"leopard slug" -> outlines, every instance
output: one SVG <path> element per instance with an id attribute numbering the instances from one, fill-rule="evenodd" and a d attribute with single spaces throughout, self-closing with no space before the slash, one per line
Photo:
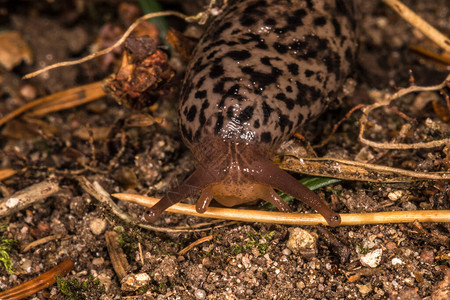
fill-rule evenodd
<path id="1" fill-rule="evenodd" d="M 271 157 L 279 146 L 293 135 L 299 127 L 319 116 L 340 90 L 352 68 L 356 50 L 354 11 L 352 1 L 344 0 L 251 0 L 243 1 L 229 0 L 227 8 L 209 25 L 193 53 L 183 85 L 179 107 L 179 124 L 184 142 L 191 150 L 197 161 L 197 168 L 184 182 L 165 196 L 145 214 L 146 221 L 153 222 L 168 207 L 186 198 L 201 192 L 195 208 L 200 213 L 204 213 L 213 198 L 224 206 L 232 206 L 260 199 L 270 202 L 283 212 L 290 212 L 290 207 L 276 194 L 275 188 L 302 201 L 320 213 L 331 226 L 340 225 L 340 216 L 329 208 L 326 202 L 272 162 Z"/>

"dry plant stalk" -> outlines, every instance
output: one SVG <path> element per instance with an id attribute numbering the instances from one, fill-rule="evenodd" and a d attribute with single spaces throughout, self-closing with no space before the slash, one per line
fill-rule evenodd
<path id="1" fill-rule="evenodd" d="M 26 252 L 33 248 L 38 246 L 49 242 L 54 240 L 61 239 L 65 237 L 65 235 L 61 234 L 55 234 L 57 235 L 52 235 L 39 239 L 27 244 L 22 246 L 22 252 Z"/>
<path id="2" fill-rule="evenodd" d="M 67 260 L 48 271 L 29 281 L 19 285 L 6 291 L 0 292 L 0 299 L 5 300 L 14 300 L 23 299 L 36 293 L 39 291 L 44 289 L 55 283 L 57 276 L 63 276 L 72 270 L 74 266 L 73 260 Z"/>
<path id="3" fill-rule="evenodd" d="M 119 244 L 118 234 L 114 231 L 110 231 L 105 234 L 105 238 L 108 251 L 114 270 L 120 281 L 126 276 L 129 269 L 129 265 L 125 255 L 122 249 Z"/>
<path id="4" fill-rule="evenodd" d="M 273 212 L 257 210 L 249 210 L 209 207 L 206 212 L 201 214 L 196 212 L 195 205 L 178 203 L 166 209 L 168 212 L 185 214 L 199 217 L 223 219 L 247 222 L 255 222 L 279 224 L 290 225 L 328 225 L 325 219 L 319 214 L 310 214 Z M 416 220 L 420 222 L 450 222 L 450 210 L 430 210 L 428 211 L 408 211 L 388 212 L 366 213 L 341 214 L 341 222 L 340 226 L 397 223 L 410 223 Z M 111 195 L 118 199 L 148 207 L 152 207 L 160 199 L 130 194 L 119 193 Z"/>
<path id="5" fill-rule="evenodd" d="M 2 218 L 15 213 L 30 206 L 36 202 L 47 198 L 59 191 L 59 183 L 51 180 L 47 180 L 40 183 L 35 184 L 17 192 L 11 196 L 0 200 L 0 218 Z"/>
<path id="6" fill-rule="evenodd" d="M 372 141 L 364 138 L 364 134 L 370 112 L 377 108 L 389 105 L 392 101 L 402 97 L 403 96 L 414 92 L 427 91 L 434 91 L 439 90 L 447 86 L 450 86 L 450 76 L 449 74 L 442 83 L 438 85 L 426 87 L 417 86 L 413 86 L 399 90 L 399 91 L 391 95 L 386 95 L 384 99 L 379 99 L 374 103 L 363 108 L 362 111 L 363 113 L 360 119 L 360 129 L 358 138 L 360 142 L 364 144 L 375 148 L 386 149 L 413 149 L 430 148 L 434 148 L 450 144 L 450 138 L 446 138 L 439 140 L 428 142 L 421 142 L 408 144 L 402 143 L 381 143 Z"/>
<path id="7" fill-rule="evenodd" d="M 196 246 L 208 241 L 209 241 L 213 239 L 213 236 L 211 235 L 204 237 L 197 240 L 186 247 L 178 252 L 178 255 L 182 256 L 183 255 L 187 253 L 190 250 Z"/>
<path id="8" fill-rule="evenodd" d="M 438 45 L 447 52 L 450 52 L 450 40 L 427 22 L 411 10 L 404 4 L 397 0 L 382 0 L 397 12 L 403 19 L 422 32 L 426 36 Z"/>
<path id="9" fill-rule="evenodd" d="M 316 176 L 336 178 L 346 180 L 373 182 L 394 183 L 405 183 L 422 180 L 450 180 L 450 172 L 419 172 L 390 167 L 342 159 L 330 158 L 325 157 L 321 158 L 301 158 L 291 154 L 287 154 L 283 158 L 279 165 L 283 169 L 289 171 Z"/>

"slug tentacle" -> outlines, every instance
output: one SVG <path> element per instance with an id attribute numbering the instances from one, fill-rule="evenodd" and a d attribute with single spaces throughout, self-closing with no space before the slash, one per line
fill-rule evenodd
<path id="1" fill-rule="evenodd" d="M 178 186 L 167 194 L 151 208 L 147 211 L 144 217 L 147 222 L 152 222 L 156 221 L 160 214 L 164 211 L 169 207 L 187 198 L 196 194 L 210 184 L 217 180 L 216 178 L 204 170 L 203 166 L 199 166 L 194 173 L 185 180 L 182 184 Z"/>
<path id="2" fill-rule="evenodd" d="M 211 187 L 206 187 L 202 192 L 196 204 L 196 211 L 199 213 L 204 213 L 209 205 L 213 198 L 213 195 L 211 191 Z"/>
<path id="3" fill-rule="evenodd" d="M 303 202 L 314 209 L 323 216 L 330 226 L 338 226 L 341 221 L 340 215 L 330 209 L 325 201 L 288 173 L 282 170 L 272 162 L 269 160 L 264 161 L 257 161 L 256 164 L 260 164 L 259 166 L 255 165 L 253 168 L 262 170 L 262 172 L 256 172 L 253 176 L 255 181 L 271 185 L 272 187 L 290 195 Z"/>
<path id="4" fill-rule="evenodd" d="M 270 203 L 276 207 L 279 211 L 284 212 L 290 212 L 292 211 L 286 202 L 274 191 L 272 187 L 268 186 L 267 187 L 269 190 L 266 194 L 261 196 L 261 199 L 266 201 Z"/>

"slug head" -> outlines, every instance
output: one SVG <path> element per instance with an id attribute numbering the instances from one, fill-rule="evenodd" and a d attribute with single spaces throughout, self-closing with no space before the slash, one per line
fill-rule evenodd
<path id="1" fill-rule="evenodd" d="M 225 141 L 216 137 L 207 137 L 191 147 L 194 154 L 199 163 L 196 170 L 180 185 L 165 196 L 146 213 L 145 218 L 149 223 L 155 221 L 164 210 L 176 203 L 201 191 L 201 195 L 197 202 L 196 207 L 197 212 L 204 213 L 213 198 L 223 206 L 233 206 L 259 199 L 269 202 L 285 213 L 291 211 L 289 207 L 278 195 L 273 189 L 279 190 L 296 198 L 313 208 L 322 215 L 330 226 L 338 226 L 340 222 L 340 216 L 329 208 L 325 201 L 294 178 L 274 164 L 269 158 L 270 149 L 266 145 L 241 143 L 229 140 Z"/>

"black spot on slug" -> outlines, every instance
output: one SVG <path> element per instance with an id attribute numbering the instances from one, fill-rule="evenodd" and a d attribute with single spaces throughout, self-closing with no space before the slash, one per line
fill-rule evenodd
<path id="1" fill-rule="evenodd" d="M 288 46 L 281 44 L 277 42 L 276 41 L 273 45 L 273 47 L 278 53 L 283 54 L 287 53 L 288 49 Z"/>
<path id="2" fill-rule="evenodd" d="M 326 20 L 325 17 L 321 16 L 322 17 L 316 17 L 313 22 L 314 22 L 314 25 L 319 26 L 324 26 L 326 24 Z"/>
<path id="3" fill-rule="evenodd" d="M 311 76 L 315 73 L 311 70 L 308 69 L 304 71 L 304 73 L 307 78 L 311 77 Z"/>
<path id="4" fill-rule="evenodd" d="M 215 64 L 211 67 L 209 75 L 212 78 L 217 78 L 223 75 L 224 74 L 224 70 L 222 66 L 223 65 Z"/>
<path id="5" fill-rule="evenodd" d="M 207 91 L 205 90 L 200 90 L 196 92 L 194 96 L 195 98 L 200 99 L 206 98 L 207 94 Z"/>
<path id="6" fill-rule="evenodd" d="M 267 56 L 263 56 L 265 57 L 260 58 L 261 63 L 265 65 L 271 66 L 270 58 Z"/>
<path id="7" fill-rule="evenodd" d="M 332 20 L 333 28 L 334 26 L 335 35 L 338 37 L 342 36 L 341 35 L 341 27 L 339 23 L 336 18 L 333 18 Z"/>
<path id="8" fill-rule="evenodd" d="M 299 68 L 298 64 L 294 63 L 290 64 L 288 64 L 288 68 L 289 72 L 293 75 L 297 75 L 299 74 L 298 70 Z"/>
<path id="9" fill-rule="evenodd" d="M 240 18 L 239 20 L 240 24 L 244 27 L 248 27 L 256 23 L 258 21 L 255 18 L 250 15 L 246 14 L 243 14 Z"/>
<path id="10" fill-rule="evenodd" d="M 271 114 L 274 110 L 264 101 L 262 104 L 263 115 L 264 115 L 263 121 L 263 125 L 266 125 Z"/>
<path id="11" fill-rule="evenodd" d="M 271 18 L 268 18 L 264 20 L 264 24 L 270 26 L 276 25 L 276 23 L 275 19 Z"/>
<path id="12" fill-rule="evenodd" d="M 248 106 L 239 114 L 238 119 L 241 123 L 249 121 L 253 116 L 254 108 L 253 106 Z"/>
<path id="13" fill-rule="evenodd" d="M 230 28 L 231 26 L 232 28 L 232 24 L 231 22 L 227 22 L 225 23 L 218 29 L 216 33 L 217 35 L 218 36 L 222 34 L 225 30 Z"/>
<path id="14" fill-rule="evenodd" d="M 261 135 L 261 141 L 266 143 L 270 143 L 272 140 L 272 136 L 270 132 L 263 132 Z"/>
<path id="15" fill-rule="evenodd" d="M 242 61 L 250 58 L 251 56 L 250 52 L 246 50 L 234 50 L 227 52 L 226 55 L 234 60 L 238 61 Z"/>
<path id="16" fill-rule="evenodd" d="M 190 122 L 194 121 L 197 111 L 197 107 L 194 105 L 192 106 L 191 106 L 186 116 L 187 120 Z"/>
<path id="17" fill-rule="evenodd" d="M 279 93 L 274 97 L 277 99 L 283 101 L 286 105 L 287 109 L 291 110 L 292 109 L 293 109 L 295 104 L 293 100 L 286 97 L 287 96 L 283 93 Z"/>
<path id="18" fill-rule="evenodd" d="M 209 106 L 209 101 L 206 99 L 202 104 L 202 106 L 200 112 L 199 118 L 200 126 L 202 127 L 204 126 L 206 122 L 205 109 L 207 109 Z"/>
<path id="19" fill-rule="evenodd" d="M 215 134 L 218 134 L 222 128 L 223 126 L 224 117 L 219 112 L 217 115 L 217 119 L 214 130 Z"/>

